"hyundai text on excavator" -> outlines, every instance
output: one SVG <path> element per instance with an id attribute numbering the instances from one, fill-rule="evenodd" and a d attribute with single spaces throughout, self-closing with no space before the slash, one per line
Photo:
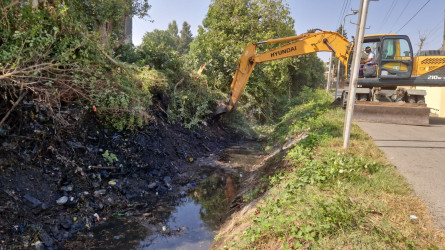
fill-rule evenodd
<path id="1" fill-rule="evenodd" d="M 358 87 L 356 93 L 356 103 L 354 107 L 354 119 L 374 122 L 419 125 L 428 125 L 430 111 L 425 102 L 426 90 L 416 90 L 414 86 L 428 86 L 433 87 L 445 86 L 445 55 L 414 56 L 410 40 L 406 35 L 385 34 L 383 35 L 369 35 L 364 38 L 363 47 L 370 47 L 375 54 L 375 64 L 363 67 L 363 77 L 358 79 Z M 314 33 L 307 33 L 295 36 L 250 43 L 245 49 L 240 59 L 232 82 L 228 100 L 224 102 L 219 102 L 216 113 L 223 113 L 232 110 L 236 105 L 243 91 L 256 63 L 260 63 L 317 52 L 325 51 L 332 52 L 346 68 L 346 83 L 350 74 L 350 65 L 352 60 L 353 44 L 338 33 L 320 30 Z M 257 47 L 262 44 L 271 44 L 288 42 L 288 43 L 260 54 L 256 53 Z M 342 92 L 341 103 L 345 108 L 348 93 L 348 89 Z"/>

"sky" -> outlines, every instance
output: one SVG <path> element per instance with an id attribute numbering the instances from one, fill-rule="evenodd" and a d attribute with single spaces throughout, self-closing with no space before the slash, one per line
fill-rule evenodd
<path id="1" fill-rule="evenodd" d="M 365 35 L 372 34 L 382 34 L 393 33 L 406 35 L 410 37 L 414 52 L 418 50 L 421 36 L 426 38 L 422 49 L 437 49 L 442 46 L 444 29 L 445 0 L 380 0 L 378 1 L 370 1 L 367 18 Z M 144 34 L 155 29 L 166 30 L 169 24 L 175 19 L 180 30 L 184 21 L 191 25 L 191 31 L 195 37 L 197 34 L 198 26 L 202 24 L 208 10 L 211 0 L 150 0 L 148 4 L 153 5 L 149 11 L 150 18 L 140 19 L 134 18 L 133 23 L 133 44 L 140 45 Z M 358 10 L 360 6 L 360 0 L 286 0 L 291 12 L 290 16 L 295 20 L 294 28 L 297 34 L 305 33 L 308 29 L 315 28 L 330 31 L 336 31 L 346 14 L 352 13 L 351 9 Z M 356 34 L 356 25 L 350 22 L 357 23 L 358 16 L 358 15 L 347 16 L 345 20 L 345 28 L 349 41 L 351 36 Z M 330 52 L 323 52 L 317 54 L 324 62 L 329 60 Z"/>

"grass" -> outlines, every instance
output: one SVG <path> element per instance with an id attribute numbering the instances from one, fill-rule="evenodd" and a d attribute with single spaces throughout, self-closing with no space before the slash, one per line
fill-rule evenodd
<path id="1" fill-rule="evenodd" d="M 327 105 L 328 97 L 320 93 L 317 100 L 296 107 L 288 113 L 276 127 L 272 135 L 275 140 L 280 141 L 306 133 L 306 137 L 289 150 L 285 159 L 288 163 L 287 168 L 270 177 L 270 183 L 272 187 L 258 204 L 255 211 L 248 219 L 246 229 L 236 235 L 227 235 L 231 240 L 226 242 L 224 248 L 237 249 L 296 249 L 300 248 L 329 249 L 445 249 L 445 232 L 434 229 L 429 215 L 422 202 L 417 197 L 412 195 L 411 187 L 404 178 L 400 176 L 384 155 L 374 144 L 370 137 L 354 124 L 351 135 L 350 146 L 347 150 L 342 148 L 342 137 L 344 110 Z M 416 215 L 419 220 L 411 220 L 409 215 Z"/>

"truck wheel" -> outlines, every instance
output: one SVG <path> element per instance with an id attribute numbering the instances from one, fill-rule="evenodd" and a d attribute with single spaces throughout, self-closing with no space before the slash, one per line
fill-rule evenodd
<path id="1" fill-rule="evenodd" d="M 425 104 L 425 96 L 417 96 L 417 103 L 420 104 Z"/>

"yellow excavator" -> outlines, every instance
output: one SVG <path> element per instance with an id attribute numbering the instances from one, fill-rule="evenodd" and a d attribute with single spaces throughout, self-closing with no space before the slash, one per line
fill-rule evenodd
<path id="1" fill-rule="evenodd" d="M 405 35 L 383 34 L 381 35 L 369 35 L 364 38 L 363 47 L 370 47 L 375 54 L 375 64 L 364 66 L 362 77 L 358 79 L 358 87 L 356 93 L 356 103 L 354 107 L 354 119 L 376 122 L 418 125 L 429 125 L 429 111 L 425 103 L 426 90 L 416 90 L 414 86 L 445 86 L 445 55 L 438 53 L 441 51 L 434 51 L 422 55 L 414 56 L 412 47 L 409 37 Z M 218 114 L 227 112 L 233 109 L 236 105 L 256 64 L 316 52 L 326 51 L 332 52 L 346 68 L 346 82 L 349 82 L 350 66 L 352 60 L 353 44 L 338 33 L 319 30 L 314 33 L 307 33 L 295 36 L 268 40 L 261 42 L 252 42 L 246 47 L 240 59 L 232 82 L 228 100 L 218 102 L 216 113 Z M 257 47 L 263 44 L 274 44 L 276 43 L 286 43 L 286 44 L 260 54 L 256 53 Z M 345 107 L 348 93 L 346 89 L 342 94 L 340 103 Z"/>

